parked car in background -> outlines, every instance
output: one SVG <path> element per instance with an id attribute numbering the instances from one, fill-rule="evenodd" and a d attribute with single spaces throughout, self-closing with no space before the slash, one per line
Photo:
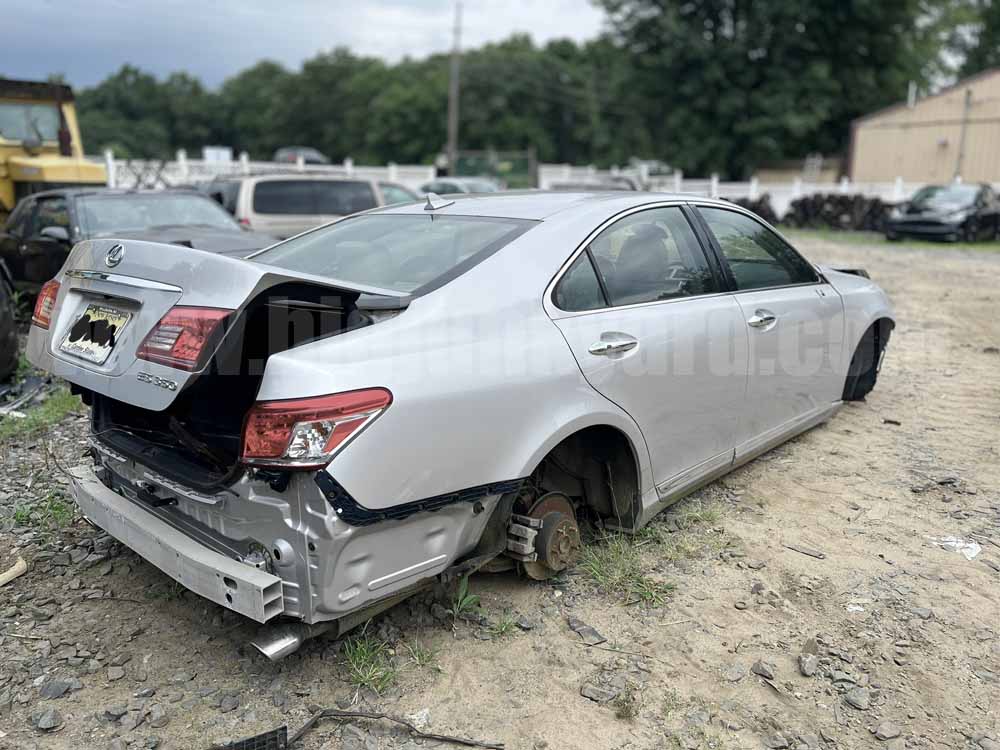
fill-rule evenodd
<path id="1" fill-rule="evenodd" d="M 58 272 L 74 244 L 83 240 L 104 237 L 142 239 L 237 256 L 244 256 L 275 242 L 275 238 L 265 234 L 245 231 L 213 201 L 196 192 L 170 191 L 132 191 L 85 188 L 67 188 L 37 193 L 20 201 L 0 233 L 0 260 L 4 261 L 18 289 L 33 293 Z"/>
<path id="2" fill-rule="evenodd" d="M 481 177 L 477 178 L 457 177 L 442 177 L 426 183 L 419 188 L 422 193 L 434 193 L 439 195 L 452 194 L 487 193 L 499 192 L 501 188 L 497 182 L 489 178 Z"/>
<path id="3" fill-rule="evenodd" d="M 626 180 L 609 179 L 598 181 L 581 181 L 559 182 L 550 184 L 548 189 L 563 192 L 597 192 L 620 191 L 630 191 L 639 189 L 630 181 Z"/>
<path id="4" fill-rule="evenodd" d="M 995 239 L 1000 235 L 1000 202 L 993 188 L 987 184 L 953 184 L 949 185 L 933 185 L 922 188 L 906 203 L 893 209 L 886 223 L 885 234 L 888 240 L 897 240 L 907 236 L 970 242 Z"/>
<path id="5" fill-rule="evenodd" d="M 165 265 L 163 245 L 131 241 L 114 278 L 94 277 L 115 247 L 109 240 L 81 243 L 39 298 L 28 342 L 29 361 L 70 381 L 92 410 L 91 452 L 72 472 L 71 493 L 86 516 L 195 593 L 258 622 L 294 622 L 254 642 L 268 657 L 279 658 L 319 632 L 341 633 L 419 589 L 491 565 L 546 579 L 573 565 L 581 552 L 581 522 L 635 532 L 676 499 L 834 415 L 844 402 L 863 399 L 874 386 L 894 321 L 886 294 L 865 273 L 815 266 L 755 214 L 723 201 L 649 193 L 585 194 L 539 192 L 458 198 L 385 208 L 344 219 L 239 260 L 185 250 Z"/>
<path id="6" fill-rule="evenodd" d="M 418 200 L 419 196 L 413 191 L 399 184 L 382 181 L 303 174 L 285 174 L 281 175 L 257 175 L 229 178 L 219 178 L 201 185 L 201 191 L 216 201 L 246 228 L 263 231 L 281 238 L 289 237 L 346 215 L 385 205 Z"/>
<path id="7" fill-rule="evenodd" d="M 18 361 L 18 341 L 16 325 L 15 292 L 12 279 L 4 263 L 0 259 L 0 383 L 6 380 L 16 369 Z"/>
<path id="8" fill-rule="evenodd" d="M 273 162 L 296 164 L 300 155 L 305 164 L 320 165 L 329 165 L 330 161 L 328 157 L 323 154 L 315 148 L 300 146 L 278 148 L 273 155 Z"/>

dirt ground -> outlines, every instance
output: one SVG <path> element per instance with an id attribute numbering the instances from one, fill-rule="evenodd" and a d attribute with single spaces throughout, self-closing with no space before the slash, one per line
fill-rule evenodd
<path id="1" fill-rule="evenodd" d="M 637 537 L 600 543 L 582 566 L 555 582 L 534 583 L 506 574 L 473 576 L 469 584 L 481 611 L 455 620 L 450 594 L 411 600 L 370 624 L 362 637 L 343 643 L 317 640 L 278 665 L 268 663 L 244 645 L 254 626 L 172 585 L 167 577 L 81 522 L 65 519 L 63 468 L 75 462 L 85 442 L 85 421 L 73 416 L 43 435 L 0 444 L 0 549 L 15 550 L 29 563 L 29 572 L 0 590 L 0 748 L 201 748 L 287 725 L 296 731 L 315 707 L 364 707 L 406 717 L 434 732 L 503 743 L 507 749 L 800 748 L 1000 748 L 1000 253 L 836 243 L 813 238 L 798 243 L 816 261 L 866 267 L 893 299 L 899 317 L 879 383 L 867 402 L 848 405 L 832 420 L 684 500 Z M 451 747 L 409 737 L 383 722 L 319 723 L 300 748 L 386 748 Z M 591 647 L 567 625 L 570 616 L 594 627 L 608 641 Z"/>

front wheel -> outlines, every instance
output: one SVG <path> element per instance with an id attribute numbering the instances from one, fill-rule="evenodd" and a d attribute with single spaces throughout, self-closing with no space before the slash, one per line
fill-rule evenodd
<path id="1" fill-rule="evenodd" d="M 880 368 L 882 357 L 886 347 L 894 324 L 889 319 L 881 319 L 873 324 L 866 332 L 859 343 L 851 360 L 842 396 L 842 401 L 862 401 L 875 386 Z"/>

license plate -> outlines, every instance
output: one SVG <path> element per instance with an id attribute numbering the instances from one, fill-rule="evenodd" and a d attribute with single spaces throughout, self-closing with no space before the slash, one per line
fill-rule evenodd
<path id="1" fill-rule="evenodd" d="M 123 330 L 131 318 L 131 313 L 126 312 L 102 305 L 91 304 L 76 321 L 60 345 L 60 350 L 99 365 L 104 364 L 120 337 Z"/>

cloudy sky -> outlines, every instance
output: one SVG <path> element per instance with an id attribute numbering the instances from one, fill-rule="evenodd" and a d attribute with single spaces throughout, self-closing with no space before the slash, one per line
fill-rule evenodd
<path id="1" fill-rule="evenodd" d="M 275 59 L 293 68 L 317 52 L 344 45 L 357 52 L 395 60 L 407 55 L 415 57 L 449 49 L 455 0 L 177 0 L 0 0 L 0 8 L 8 2 L 17 7 L 5 10 L 0 73 L 2 77 L 41 79 L 52 73 L 62 73 L 77 88 L 95 84 L 127 62 L 160 76 L 176 70 L 191 72 L 211 86 L 263 58 Z M 538 42 L 567 37 L 579 40 L 594 37 L 602 29 L 603 15 L 589 0 L 464 0 L 463 46 L 502 39 L 514 32 L 529 31 Z"/>

